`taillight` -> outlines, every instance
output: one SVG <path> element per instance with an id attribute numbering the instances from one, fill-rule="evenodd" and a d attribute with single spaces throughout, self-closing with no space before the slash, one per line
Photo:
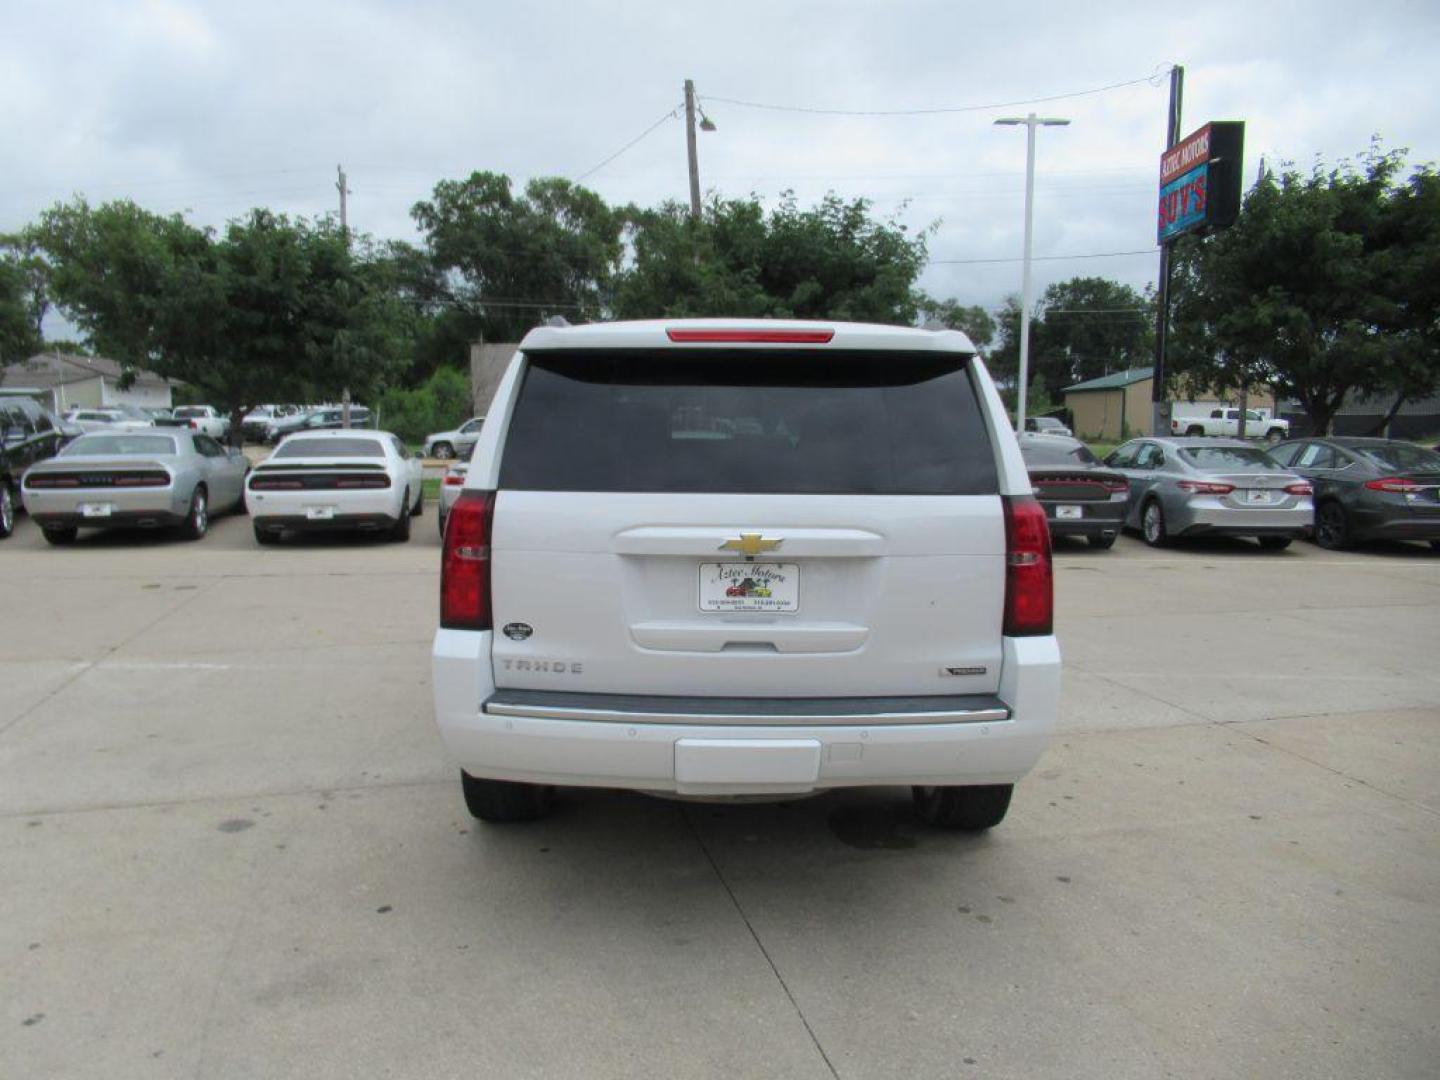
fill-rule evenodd
<path id="1" fill-rule="evenodd" d="M 833 339 L 834 331 L 830 329 L 808 330 L 780 329 L 741 329 L 667 328 L 668 339 L 677 343 L 765 343 L 788 344 L 817 344 L 828 343 Z"/>
<path id="2" fill-rule="evenodd" d="M 1388 493 L 1415 493 L 1422 490 L 1422 485 L 1413 482 L 1402 478 L 1391 477 L 1367 481 L 1364 486 L 1368 489 Z"/>
<path id="3" fill-rule="evenodd" d="M 447 515 L 441 567 L 441 627 L 450 629 L 487 630 L 492 627 L 490 546 L 495 498 L 495 492 L 466 491 L 461 494 Z"/>
<path id="4" fill-rule="evenodd" d="M 191 430 L 195 431 L 199 431 L 199 425 L 198 421 L 193 419 L 188 422 L 188 426 Z"/>
<path id="5" fill-rule="evenodd" d="M 463 487 L 465 480 L 465 474 L 452 472 L 445 475 L 443 482 L 443 486 L 452 486 Z"/>
<path id="6" fill-rule="evenodd" d="M 342 478 L 335 481 L 336 489 L 387 488 L 391 485 L 388 476 Z"/>
<path id="7" fill-rule="evenodd" d="M 1053 579 L 1050 537 L 1044 509 L 1030 496 L 1005 496 L 1004 501 L 1006 538 L 1006 579 L 1003 633 L 1007 636 L 1049 635 L 1053 627 Z"/>
<path id="8" fill-rule="evenodd" d="M 1298 482 L 1285 486 L 1284 491 L 1288 494 L 1299 496 L 1307 496 L 1313 493 L 1312 485 L 1306 482 Z"/>
<path id="9" fill-rule="evenodd" d="M 1118 480 L 1108 480 L 1104 481 L 1104 486 L 1107 491 L 1112 494 L 1123 494 L 1128 493 L 1129 488 L 1128 481 L 1123 478 Z"/>
<path id="10" fill-rule="evenodd" d="M 297 479 L 287 479 L 274 477 L 252 476 L 249 486 L 252 491 L 265 490 L 298 490 L 303 488 L 303 482 Z"/>
<path id="11" fill-rule="evenodd" d="M 1219 483 L 1183 480 L 1177 482 L 1177 487 L 1183 491 L 1196 494 L 1208 494 L 1223 495 L 1232 493 L 1235 489 L 1234 485 Z"/>

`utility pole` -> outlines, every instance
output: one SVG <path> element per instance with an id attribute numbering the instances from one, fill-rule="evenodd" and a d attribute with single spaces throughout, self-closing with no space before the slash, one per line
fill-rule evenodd
<path id="1" fill-rule="evenodd" d="M 337 164 L 337 181 L 336 186 L 339 193 L 339 211 L 342 233 L 347 249 L 349 244 L 347 205 L 347 197 L 349 193 L 346 181 L 346 176 L 342 166 Z M 345 430 L 350 428 L 351 412 L 351 399 L 350 390 L 348 384 L 342 390 L 342 426 Z"/>
<path id="2" fill-rule="evenodd" d="M 1166 344 L 1169 317 L 1170 261 L 1171 243 L 1161 243 L 1158 283 L 1156 332 L 1152 386 L 1152 435 L 1159 436 L 1169 434 L 1165 416 Z M 1184 70 L 1182 66 L 1177 65 L 1171 68 L 1167 122 L 1166 151 L 1175 146 L 1179 139 L 1182 103 Z"/>
<path id="3" fill-rule="evenodd" d="M 1025 431 L 1031 305 L 1032 307 L 1031 285 L 1034 174 L 1035 160 L 1036 128 L 1040 126 L 1069 126 L 1070 120 L 1057 118 L 1041 118 L 1032 112 L 1024 118 L 1004 118 L 993 121 L 997 126 L 1027 126 L 1027 151 L 1021 319 L 1019 350 L 1019 367 L 1017 383 L 1016 432 Z"/>
<path id="4" fill-rule="evenodd" d="M 700 191 L 698 169 L 694 85 L 693 80 L 686 79 L 684 83 L 684 93 L 691 215 L 698 220 L 701 213 Z"/>

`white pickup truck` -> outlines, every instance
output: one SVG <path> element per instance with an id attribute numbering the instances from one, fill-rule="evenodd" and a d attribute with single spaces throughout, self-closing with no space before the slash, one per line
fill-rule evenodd
<path id="1" fill-rule="evenodd" d="M 1201 436 L 1238 437 L 1240 409 L 1236 408 L 1213 408 L 1204 416 L 1172 416 L 1170 425 L 1172 436 Z M 1254 410 L 1246 410 L 1245 433 L 1246 437 L 1263 438 L 1272 443 L 1289 437 L 1289 421 L 1269 416 Z"/>
<path id="2" fill-rule="evenodd" d="M 181 421 L 192 430 L 206 435 L 218 441 L 223 441 L 228 434 L 230 426 L 230 418 L 208 405 L 178 406 L 171 411 L 176 420 Z"/>

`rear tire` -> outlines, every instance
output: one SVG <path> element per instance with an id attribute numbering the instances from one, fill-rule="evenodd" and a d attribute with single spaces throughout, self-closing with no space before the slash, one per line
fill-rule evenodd
<path id="1" fill-rule="evenodd" d="M 1321 504 L 1316 510 L 1315 519 L 1315 541 L 1319 546 L 1328 550 L 1347 550 L 1353 543 L 1347 512 L 1340 503 L 1332 500 Z"/>
<path id="2" fill-rule="evenodd" d="M 43 535 L 47 542 L 56 546 L 66 546 L 74 543 L 78 536 L 78 528 L 71 526 L 42 527 Z"/>
<path id="3" fill-rule="evenodd" d="M 437 442 L 431 449 L 431 454 L 435 459 L 442 460 L 448 460 L 455 457 L 455 451 L 452 445 L 448 442 Z"/>
<path id="4" fill-rule="evenodd" d="M 486 779 L 474 777 L 462 770 L 461 775 L 463 794 L 468 811 L 475 818 L 489 823 L 500 824 L 537 820 L 547 815 L 552 808 L 554 789 L 548 786 Z"/>
<path id="5" fill-rule="evenodd" d="M 1108 550 L 1114 546 L 1118 538 L 1118 534 L 1112 534 L 1107 536 L 1091 536 L 1087 538 L 1088 546 L 1099 550 Z"/>
<path id="6" fill-rule="evenodd" d="M 409 502 L 410 496 L 407 488 L 403 497 L 399 516 L 392 529 L 390 535 L 391 540 L 398 543 L 409 542 L 411 527 L 411 511 Z"/>
<path id="7" fill-rule="evenodd" d="M 1013 784 L 1000 785 L 913 787 L 912 793 L 916 815 L 925 823 L 942 828 L 967 831 L 982 831 L 999 824 L 1006 816 L 1013 792 Z"/>
<path id="8" fill-rule="evenodd" d="M 1162 506 L 1158 499 L 1151 499 L 1143 508 L 1141 521 L 1142 535 L 1146 543 L 1150 546 L 1158 548 L 1164 547 L 1168 542 L 1168 535 Z"/>
<path id="9" fill-rule="evenodd" d="M 191 541 L 203 539 L 208 530 L 209 518 L 207 490 L 202 486 L 197 486 L 193 494 L 188 513 L 179 530 L 182 538 Z"/>
<path id="10" fill-rule="evenodd" d="M 1277 443 L 1285 437 L 1285 433 L 1280 428 L 1273 428 L 1266 432 L 1265 440 L 1269 443 Z"/>
<path id="11" fill-rule="evenodd" d="M 1185 433 L 1187 437 L 1202 437 L 1205 433 L 1203 427 L 1197 425 L 1193 425 L 1188 427 Z"/>
<path id="12" fill-rule="evenodd" d="M 253 524 L 254 537 L 257 543 L 264 546 L 274 545 L 278 543 L 280 539 L 280 531 L 275 529 L 263 527 L 257 522 Z"/>
<path id="13" fill-rule="evenodd" d="M 1289 547 L 1293 540 L 1289 537 L 1262 536 L 1257 538 L 1260 547 L 1265 550 L 1283 550 Z"/>
<path id="14" fill-rule="evenodd" d="M 420 517 L 423 513 L 424 501 L 423 486 L 420 493 L 411 511 L 411 517 Z"/>
<path id="15" fill-rule="evenodd" d="M 0 479 L 0 538 L 7 538 L 13 533 L 15 521 L 15 507 L 14 498 L 8 481 Z"/>

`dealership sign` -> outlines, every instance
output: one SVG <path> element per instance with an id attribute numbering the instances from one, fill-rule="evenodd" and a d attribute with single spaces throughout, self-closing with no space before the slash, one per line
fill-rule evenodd
<path id="1" fill-rule="evenodd" d="M 1244 122 L 1221 121 L 1208 123 L 1166 151 L 1161 157 L 1158 214 L 1158 242 L 1164 244 L 1197 229 L 1222 227 L 1233 224 L 1239 211 L 1244 130 Z"/>

